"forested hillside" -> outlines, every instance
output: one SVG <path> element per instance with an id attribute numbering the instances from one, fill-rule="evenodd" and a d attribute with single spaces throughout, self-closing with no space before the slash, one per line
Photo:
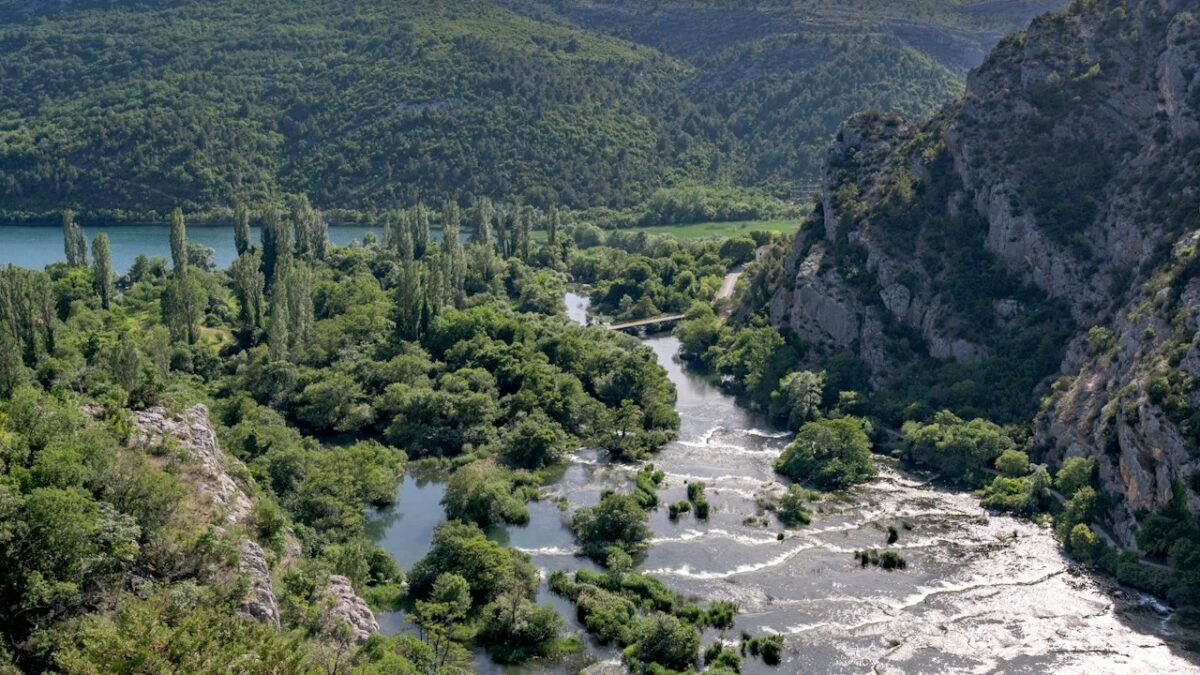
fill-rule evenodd
<path id="1" fill-rule="evenodd" d="M 1051 0 L 1021 0 L 1006 2 L 919 0 L 892 2 L 885 0 L 768 0 L 750 3 L 715 2 L 711 0 L 587 0 L 549 0 L 540 9 L 564 16 L 584 27 L 646 45 L 676 57 L 694 67 L 685 85 L 688 98 L 719 116 L 736 140 L 744 162 L 742 179 L 796 187 L 815 182 L 821 167 L 820 155 L 841 122 L 854 112 L 875 108 L 915 118 L 924 117 L 961 92 L 965 70 L 978 64 L 1000 37 L 1024 26 L 1034 16 L 1064 4 Z M 513 8 L 528 7 L 529 3 L 511 0 Z"/>
<path id="2" fill-rule="evenodd" d="M 622 207 L 641 202 L 662 185 L 699 184 L 768 185 L 785 197 L 816 176 L 816 153 L 848 112 L 873 106 L 921 116 L 961 89 L 962 68 L 978 59 L 984 48 L 1041 8 L 1028 2 L 972 3 L 926 0 L 898 13 L 889 3 L 801 4 L 732 12 L 692 3 L 643 15 L 620 6 L 489 2 L 246 2 L 0 2 L 0 208 L 7 217 L 50 212 L 70 204 L 82 212 L 131 217 L 160 216 L 177 205 L 200 210 L 306 191 L 321 208 L 366 210 L 472 195 L 518 196 L 530 203 Z"/>

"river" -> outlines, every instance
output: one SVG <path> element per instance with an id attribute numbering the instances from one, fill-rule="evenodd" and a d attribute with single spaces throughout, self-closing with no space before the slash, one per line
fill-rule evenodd
<path id="1" fill-rule="evenodd" d="M 708 379 L 682 367 L 676 338 L 661 335 L 645 338 L 677 388 L 680 435 L 652 459 L 668 476 L 660 495 L 663 504 L 686 498 L 686 481 L 703 480 L 713 512 L 706 523 L 687 515 L 672 523 L 662 506 L 649 516 L 654 537 L 638 568 L 656 575 L 680 592 L 707 600 L 733 600 L 741 606 L 736 625 L 725 637 L 776 632 L 786 635 L 784 663 L 774 669 L 748 657 L 743 673 L 846 672 L 1056 672 L 1061 673 L 1200 672 L 1200 657 L 1182 647 L 1185 640 L 1196 646 L 1193 635 L 1176 627 L 1166 607 L 1152 597 L 1087 572 L 1064 557 L 1049 530 L 1026 520 L 987 513 L 970 494 L 947 489 L 895 467 L 885 467 L 877 480 L 846 493 L 828 496 L 816 506 L 812 523 L 777 539 L 781 526 L 745 525 L 746 519 L 763 515 L 758 500 L 779 494 L 784 488 L 771 468 L 790 436 L 743 407 Z M 565 513 L 547 499 L 531 504 L 529 525 L 498 529 L 490 535 L 527 552 L 543 573 L 591 564 L 577 556 Z M 440 516 L 440 490 L 407 477 L 396 510 L 416 508 L 381 531 L 378 540 L 403 562 L 417 559 L 428 547 L 428 533 Z M 565 496 L 571 510 L 596 503 L 602 490 L 628 488 L 636 467 L 611 464 L 594 450 L 583 449 L 570 460 L 546 497 Z M 860 567 L 852 556 L 856 549 L 884 548 L 889 524 L 901 533 L 894 547 L 909 561 L 903 572 Z M 541 668 L 501 669 L 480 658 L 475 666 L 488 672 L 572 672 L 578 663 Z M 586 320 L 587 299 L 571 293 L 565 300 L 574 321 Z M 576 629 L 572 608 L 547 593 L 543 584 L 541 599 L 557 606 Z M 612 661 L 617 652 L 589 644 L 587 658 Z M 381 619 L 395 631 L 403 624 L 398 617 Z M 412 507 L 413 494 L 426 501 Z"/>

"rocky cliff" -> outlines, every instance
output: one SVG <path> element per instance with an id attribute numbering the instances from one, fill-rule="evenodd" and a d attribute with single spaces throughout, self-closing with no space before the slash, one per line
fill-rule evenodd
<path id="1" fill-rule="evenodd" d="M 1104 487 L 1119 498 L 1110 515 L 1120 540 L 1130 546 L 1138 514 L 1168 504 L 1176 487 L 1194 485 L 1200 454 L 1200 265 L 1200 3 L 1195 0 L 1089 0 L 1034 20 L 1027 30 L 1006 39 L 969 75 L 966 94 L 921 125 L 879 114 L 862 114 L 846 122 L 826 156 L 821 198 L 809 227 L 801 229 L 770 307 L 771 320 L 812 344 L 815 360 L 851 348 L 869 370 L 874 387 L 885 389 L 936 370 L 976 375 L 980 382 L 951 384 L 1001 392 L 1038 387 L 1040 402 L 1021 412 L 1002 399 L 989 403 L 1012 418 L 1037 414 L 1031 450 L 1053 465 L 1070 455 L 1094 455 Z M 1200 511 L 1200 497 L 1188 490 L 1189 508 Z"/>

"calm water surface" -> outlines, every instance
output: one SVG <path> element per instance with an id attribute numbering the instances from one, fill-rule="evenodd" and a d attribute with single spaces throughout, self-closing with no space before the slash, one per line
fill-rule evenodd
<path id="1" fill-rule="evenodd" d="M 49 264 L 65 260 L 61 228 L 56 226 L 0 225 L 0 265 L 14 264 L 39 270 Z M 137 255 L 170 257 L 169 227 L 159 224 L 143 225 L 91 226 L 85 227 L 89 243 L 99 232 L 108 233 L 114 270 L 122 274 L 129 269 Z M 212 248 L 214 252 L 214 262 L 220 268 L 227 268 L 236 257 L 232 227 L 212 226 L 194 226 L 187 229 L 188 241 Z M 381 228 L 360 226 L 329 227 L 329 242 L 339 246 L 362 240 L 368 232 L 381 237 Z M 252 242 L 260 241 L 260 228 L 252 227 Z"/>
<path id="2" fill-rule="evenodd" d="M 706 600 L 733 600 L 742 607 L 735 628 L 723 637 L 736 642 L 742 632 L 783 634 L 787 640 L 783 664 L 773 669 L 749 657 L 743 664 L 743 673 L 847 672 L 854 673 L 1177 673 L 1200 672 L 1197 655 L 1182 648 L 1196 638 L 1176 626 L 1159 601 L 1084 571 L 1064 557 L 1049 531 L 1028 521 L 987 513 L 970 494 L 942 489 L 917 476 L 886 467 L 873 483 L 817 503 L 812 524 L 777 537 L 782 527 L 743 524 L 748 517 L 762 515 L 760 501 L 778 496 L 784 489 L 771 468 L 790 435 L 772 427 L 705 378 L 685 370 L 677 358 L 679 342 L 671 336 L 645 338 L 677 388 L 680 435 L 652 460 L 669 478 L 659 497 L 664 504 L 686 498 L 687 481 L 704 481 L 713 512 L 706 523 L 687 515 L 672 523 L 661 506 L 649 516 L 655 539 L 638 565 L 685 594 Z M 578 556 L 567 524 L 570 510 L 596 503 L 602 490 L 629 488 L 636 467 L 614 465 L 594 450 L 576 452 L 546 497 L 564 496 L 570 508 L 563 513 L 548 499 L 530 505 L 531 523 L 493 531 L 490 536 L 528 552 L 542 573 L 592 565 Z M 860 567 L 852 557 L 855 549 L 884 548 L 889 524 L 901 531 L 896 547 L 908 561 L 908 570 L 896 572 Z M 404 561 L 429 543 L 419 538 L 437 508 L 419 504 L 419 530 L 382 538 L 381 543 Z M 479 658 L 476 667 L 487 672 L 574 672 L 579 664 L 505 670 Z M 582 323 L 588 300 L 570 293 L 565 300 L 572 318 Z M 539 599 L 555 604 L 576 630 L 573 608 L 546 592 L 544 584 Z M 589 644 L 588 658 L 611 662 L 619 656 L 615 650 Z M 400 500 L 413 501 L 414 483 L 401 486 Z M 441 497 L 426 486 L 418 493 L 433 501 Z M 391 616 L 393 631 L 403 622 Z"/>

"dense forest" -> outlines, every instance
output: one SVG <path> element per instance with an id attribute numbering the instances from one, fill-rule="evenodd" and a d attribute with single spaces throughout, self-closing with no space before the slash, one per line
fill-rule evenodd
<path id="1" fill-rule="evenodd" d="M 567 268 L 586 269 L 596 283 L 617 283 L 635 263 L 649 270 L 639 286 L 624 289 L 644 302 L 679 305 L 712 299 L 717 277 L 734 263 L 714 240 L 682 243 L 668 237 L 606 237 L 594 227 L 559 223 L 559 213 L 479 202 L 464 212 L 451 202 L 438 212 L 422 207 L 386 213 L 384 237 L 341 248 L 327 245 L 325 218 L 302 196 L 286 210 L 237 208 L 233 234 L 240 254 L 227 271 L 213 268 L 209 249 L 188 242 L 184 214 L 171 213 L 171 260 L 139 258 L 128 271 L 113 270 L 106 235 L 90 238 L 69 211 L 61 216 L 67 261 L 38 271 L 9 266 L 0 271 L 0 533 L 3 654 L 24 671 L 100 672 L 119 662 L 135 664 L 130 672 L 204 671 L 221 658 L 257 654 L 244 672 L 456 672 L 469 664 L 471 643 L 503 662 L 551 658 L 580 649 L 553 608 L 533 602 L 538 580 L 525 555 L 486 538 L 480 527 L 527 520 L 526 503 L 571 450 L 583 444 L 604 448 L 618 461 L 641 460 L 672 437 L 678 425 L 673 388 L 649 349 L 625 334 L 569 322 L 561 308 Z M 629 567 L 646 538 L 645 521 L 662 474 L 639 473 L 638 489 L 573 514 L 580 546 L 610 571 L 574 580 L 626 595 L 646 616 L 622 624 L 620 643 L 636 648 L 630 662 L 681 667 L 698 659 L 701 627 L 732 625 L 733 605 L 698 606 Z M 405 471 L 452 473 L 443 503 L 449 522 L 436 530 L 429 555 L 405 571 L 363 533 L 369 509 L 390 503 Z M 339 607 L 406 608 L 421 635 L 373 636 Z M 558 580 L 555 590 L 579 599 L 579 588 Z M 529 236 L 535 223 L 548 233 L 540 244 Z M 261 241 L 250 240 L 250 223 L 261 225 Z M 430 236 L 434 224 L 447 235 L 440 244 Z"/>
<path id="2" fill-rule="evenodd" d="M 108 218 L 162 219 L 175 205 L 204 212 L 305 191 L 319 207 L 363 213 L 451 198 L 518 196 L 531 205 L 622 208 L 641 205 L 659 188 L 695 185 L 758 186 L 789 200 L 816 179 L 819 151 L 845 114 L 877 106 L 920 116 L 960 90 L 963 67 L 977 60 L 982 47 L 1032 14 L 1037 6 L 1015 1 L 1004 11 L 935 0 L 903 22 L 882 2 L 750 14 L 739 22 L 704 11 L 704 3 L 684 3 L 684 31 L 672 15 L 635 35 L 564 6 L 560 11 L 534 3 L 354 2 L 130 2 L 36 4 L 0 1 L 0 198 L 4 217 L 45 216 L 65 206 Z M 672 44 L 670 35 L 694 35 L 720 49 Z M 879 35 L 863 18 L 875 17 L 902 41 Z M 711 30 L 728 27 L 721 40 L 708 40 Z M 935 36 L 946 33 L 958 36 L 946 46 Z"/>

